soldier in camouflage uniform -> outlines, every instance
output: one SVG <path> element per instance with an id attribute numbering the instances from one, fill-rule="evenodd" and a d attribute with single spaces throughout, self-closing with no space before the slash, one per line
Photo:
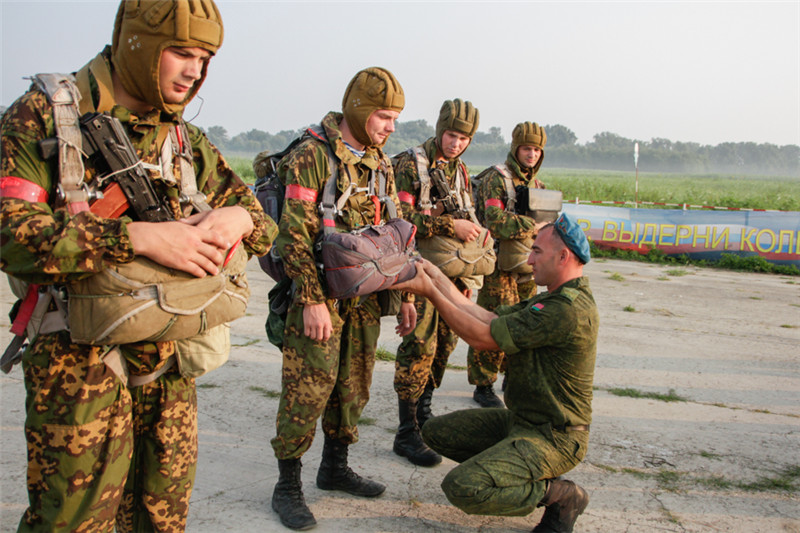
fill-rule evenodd
<path id="1" fill-rule="evenodd" d="M 418 239 L 440 235 L 471 242 L 477 238 L 482 228 L 471 220 L 467 213 L 450 213 L 443 209 L 439 192 L 432 186 L 429 201 L 434 208 L 426 208 L 421 200 L 420 173 L 418 165 L 423 165 L 429 173 L 442 172 L 451 190 L 471 194 L 468 169 L 460 159 L 478 128 L 479 112 L 470 102 L 454 99 L 443 102 L 436 126 L 436 135 L 417 147 L 401 153 L 393 160 L 393 164 L 404 218 L 416 224 Z M 431 415 L 430 403 L 434 389 L 440 387 L 449 356 L 455 349 L 458 339 L 428 301 L 419 297 L 415 301 L 417 321 L 414 331 L 404 337 L 397 351 L 394 387 L 398 396 L 400 422 L 392 450 L 420 466 L 433 466 L 441 462 L 441 456 L 432 451 L 422 442 L 419 429 Z M 470 280 L 453 279 L 469 298 L 471 294 Z"/>
<path id="2" fill-rule="evenodd" d="M 160 264 L 201 277 L 216 274 L 228 248 L 240 238 L 250 254 L 265 254 L 278 230 L 274 222 L 265 216 L 256 199 L 198 128 L 187 126 L 198 187 L 213 210 L 185 217 L 180 198 L 181 163 L 178 152 L 170 159 L 161 159 L 167 132 L 182 122 L 181 113 L 205 79 L 209 59 L 221 45 L 223 30 L 219 12 L 211 0 L 169 2 L 120 3 L 111 45 L 76 74 L 81 95 L 80 112 L 97 111 L 118 117 L 143 163 L 150 164 L 153 187 L 177 221 L 159 223 L 134 221 L 127 212 L 117 219 L 103 218 L 87 210 L 71 214 L 57 192 L 59 181 L 57 159 L 43 160 L 38 151 L 38 142 L 55 136 L 53 109 L 46 95 L 34 87 L 9 108 L 2 121 L 2 199 L 0 217 L 2 240 L 2 270 L 26 281 L 44 285 L 66 283 L 143 255 Z M 29 505 L 19 524 L 19 531 L 131 532 L 135 531 L 184 532 L 197 460 L 197 405 L 194 379 L 182 378 L 174 362 L 175 342 L 144 342 L 119 346 L 131 376 L 150 375 L 151 383 L 129 388 L 101 359 L 109 347 L 73 343 L 67 330 L 33 337 L 22 359 L 26 390 Z M 92 184 L 97 170 L 86 162 L 86 181 Z M 171 170 L 171 181 L 155 169 Z"/>
<path id="3" fill-rule="evenodd" d="M 585 456 L 588 444 L 598 325 L 598 312 L 582 266 L 590 260 L 588 240 L 575 220 L 562 213 L 555 223 L 544 226 L 539 233 L 527 262 L 533 266 L 536 285 L 548 287 L 546 292 L 512 306 L 500 306 L 493 313 L 471 302 L 432 264 L 425 262 L 414 279 L 397 286 L 428 298 L 460 337 L 477 349 L 492 350 L 502 349 L 508 357 L 509 379 L 506 394 L 507 408 L 468 409 L 433 418 L 422 428 L 423 439 L 432 449 L 461 464 L 446 475 L 441 485 L 449 501 L 468 514 L 522 516 L 532 513 L 538 505 L 547 507 L 534 532 L 572 532 L 575 521 L 588 504 L 588 495 L 580 486 L 558 477 L 574 468 Z"/>
<path id="4" fill-rule="evenodd" d="M 272 506 L 286 527 L 302 530 L 317 524 L 305 502 L 300 481 L 301 457 L 311 446 L 318 420 L 321 416 L 325 441 L 316 485 L 323 490 L 342 490 L 358 496 L 375 497 L 385 492 L 385 485 L 360 477 L 347 466 L 348 446 L 358 441 L 357 421 L 368 400 L 380 327 L 380 310 L 377 295 L 341 300 L 329 299 L 315 261 L 314 246 L 323 229 L 319 206 L 324 186 L 331 174 L 326 143 L 332 149 L 338 164 L 337 194 L 342 194 L 352 183 L 359 188 L 347 200 L 335 222 L 338 231 L 350 230 L 388 219 L 387 209 L 366 192 L 371 171 L 385 173 L 387 193 L 397 205 L 398 201 L 390 162 L 381 149 L 394 129 L 394 122 L 404 106 L 404 94 L 395 77 L 385 69 L 374 67 L 360 71 L 351 81 L 344 94 L 342 113 L 330 112 L 321 120 L 326 139 L 307 138 L 281 160 L 278 173 L 287 188 L 276 247 L 296 288 L 284 328 L 282 390 L 276 422 L 278 435 L 271 442 L 278 461 L 280 476 L 273 493 Z M 414 328 L 415 316 L 412 294 L 401 305 L 401 332 Z"/>
<path id="5" fill-rule="evenodd" d="M 503 175 L 497 168 L 491 167 L 476 178 L 480 180 L 479 201 L 476 206 L 481 222 L 487 227 L 498 244 L 502 240 L 536 238 L 538 222 L 529 216 L 507 209 L 509 201 Z M 505 165 L 512 178 L 513 186 L 544 188 L 542 182 L 535 178 L 543 162 L 546 133 L 537 123 L 524 122 L 517 125 L 513 131 L 511 147 Z M 494 273 L 484 277 L 484 283 L 478 294 L 477 304 L 490 311 L 502 305 L 512 305 L 536 295 L 536 285 L 531 275 L 508 272 L 496 268 Z M 499 371 L 505 371 L 505 357 L 502 351 L 478 350 L 470 347 L 467 354 L 468 376 L 469 383 L 476 386 L 473 396 L 474 400 L 483 407 L 503 407 L 503 402 L 496 394 L 493 387 Z"/>

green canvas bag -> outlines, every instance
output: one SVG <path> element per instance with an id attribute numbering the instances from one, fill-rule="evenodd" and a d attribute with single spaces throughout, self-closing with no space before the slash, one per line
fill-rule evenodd
<path id="1" fill-rule="evenodd" d="M 477 239 L 466 243 L 456 238 L 441 236 L 417 239 L 417 248 L 421 256 L 440 268 L 444 274 L 451 278 L 488 275 L 494 271 L 496 259 L 494 248 L 494 242 L 487 229 L 483 228 Z"/>
<path id="2" fill-rule="evenodd" d="M 198 278 L 186 273 L 168 268 L 142 257 L 128 263 L 114 265 L 94 275 L 67 285 L 69 311 L 67 318 L 73 342 L 96 345 L 124 344 L 147 341 L 151 342 L 187 339 L 244 315 L 250 291 L 245 271 L 247 254 L 243 246 L 238 246 L 230 261 L 217 275 Z"/>

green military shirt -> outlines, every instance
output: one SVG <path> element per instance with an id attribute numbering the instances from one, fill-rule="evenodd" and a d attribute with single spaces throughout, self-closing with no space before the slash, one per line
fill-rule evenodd
<path id="1" fill-rule="evenodd" d="M 555 426 L 590 424 L 593 379 L 595 364 L 598 327 L 598 312 L 586 276 L 569 281 L 552 292 L 545 292 L 513 306 L 503 306 L 494 311 L 499 315 L 491 323 L 491 335 L 508 357 L 508 373 L 509 379 L 505 393 L 505 403 L 516 415 L 532 424 L 551 423 Z"/>
<path id="2" fill-rule="evenodd" d="M 322 199 L 324 186 L 331 174 L 326 147 L 323 142 L 312 137 L 303 141 L 280 161 L 278 173 L 287 190 L 276 243 L 277 250 L 283 261 L 287 275 L 295 281 L 297 301 L 303 305 L 323 303 L 326 299 L 316 265 L 313 248 L 322 231 L 322 218 L 318 207 Z M 390 214 L 383 203 L 377 215 L 375 198 L 364 189 L 368 188 L 370 171 L 381 171 L 385 173 L 387 194 L 397 207 L 399 203 L 395 187 L 394 177 L 389 159 L 378 147 L 367 147 L 364 156 L 359 158 L 345 145 L 338 125 L 342 119 L 342 113 L 330 112 L 323 119 L 321 123 L 339 164 L 337 187 L 337 199 L 353 183 L 360 189 L 351 195 L 338 216 L 334 217 L 337 231 L 346 231 L 388 220 Z"/>
<path id="3" fill-rule="evenodd" d="M 485 172 L 480 184 L 480 193 L 481 205 L 477 205 L 476 209 L 482 218 L 484 226 L 489 229 L 493 238 L 497 240 L 507 240 L 512 239 L 519 240 L 536 237 L 536 231 L 534 227 L 536 222 L 533 218 L 504 210 L 509 202 L 503 175 L 494 167 L 490 167 Z M 530 186 L 533 181 L 537 188 L 543 188 L 543 184 L 536 179 L 532 169 L 523 169 L 510 152 L 505 163 L 511 173 L 513 186 L 525 185 Z M 503 204 L 504 208 L 494 205 L 486 206 L 486 200 L 496 200 Z"/>

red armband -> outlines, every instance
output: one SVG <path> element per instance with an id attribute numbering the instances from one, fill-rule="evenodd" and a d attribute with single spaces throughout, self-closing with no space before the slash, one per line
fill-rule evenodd
<path id="1" fill-rule="evenodd" d="M 0 177 L 0 197 L 8 197 L 35 203 L 36 202 L 43 203 L 48 201 L 48 192 L 40 186 L 26 179 L 12 176 Z"/>
<path id="2" fill-rule="evenodd" d="M 415 197 L 411 193 L 404 191 L 400 191 L 397 193 L 400 201 L 407 204 L 410 204 L 411 207 L 413 207 L 415 203 Z"/>
<path id="3" fill-rule="evenodd" d="M 319 192 L 313 189 L 294 184 L 286 186 L 285 198 L 297 199 L 310 202 L 316 202 Z"/>
<path id="4" fill-rule="evenodd" d="M 496 207 L 502 210 L 506 209 L 504 204 L 501 200 L 497 199 L 487 199 L 485 202 L 485 207 Z"/>

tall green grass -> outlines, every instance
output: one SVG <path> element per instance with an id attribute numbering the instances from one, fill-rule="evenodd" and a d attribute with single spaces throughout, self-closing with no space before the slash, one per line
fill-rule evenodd
<path id="1" fill-rule="evenodd" d="M 704 205 L 722 207 L 800 211 L 800 176 L 791 177 L 719 175 L 689 175 L 644 173 L 640 172 L 638 178 L 638 201 L 677 204 Z M 550 189 L 561 190 L 564 194 L 565 201 L 574 201 L 576 197 L 582 200 L 620 201 L 635 202 L 636 198 L 636 172 L 618 172 L 544 168 L 538 176 Z"/>

